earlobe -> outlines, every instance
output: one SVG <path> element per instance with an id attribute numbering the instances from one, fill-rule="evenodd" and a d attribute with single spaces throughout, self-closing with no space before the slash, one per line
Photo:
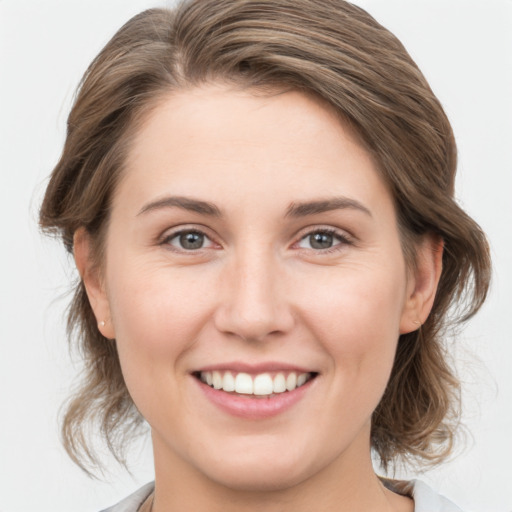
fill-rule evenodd
<path id="1" fill-rule="evenodd" d="M 98 329 L 104 337 L 111 339 L 115 339 L 115 333 L 111 320 L 110 307 L 106 291 L 99 270 L 92 257 L 91 239 L 85 228 L 79 228 L 74 235 L 74 241 L 73 248 L 75 263 L 85 287 L 87 295 L 97 321 Z"/>
<path id="2" fill-rule="evenodd" d="M 442 271 L 442 260 L 444 244 L 441 238 L 432 234 L 424 236 L 421 242 L 416 248 L 416 265 L 411 271 L 407 293 L 406 302 L 404 307 L 400 324 L 400 334 L 405 334 L 418 329 L 426 320 L 432 308 L 437 290 Z"/>

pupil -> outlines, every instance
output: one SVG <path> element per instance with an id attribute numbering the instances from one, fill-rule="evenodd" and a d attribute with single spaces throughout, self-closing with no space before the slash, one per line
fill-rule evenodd
<path id="1" fill-rule="evenodd" d="M 188 249 L 198 249 L 202 247 L 204 240 L 204 235 L 198 233 L 191 232 L 180 235 L 180 243 L 183 248 Z"/>
<path id="2" fill-rule="evenodd" d="M 312 248 L 319 249 L 326 249 L 332 247 L 333 239 L 333 235 L 326 233 L 316 233 L 310 236 L 310 243 Z"/>

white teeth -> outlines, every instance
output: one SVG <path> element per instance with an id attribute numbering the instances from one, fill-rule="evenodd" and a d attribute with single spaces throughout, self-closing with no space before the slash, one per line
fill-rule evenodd
<path id="1" fill-rule="evenodd" d="M 230 372 L 228 372 L 224 373 L 222 389 L 225 391 L 230 392 L 235 391 L 235 380 L 233 376 Z"/>
<path id="2" fill-rule="evenodd" d="M 212 374 L 212 383 L 214 388 L 217 389 L 221 389 L 222 387 L 222 376 L 219 371 L 214 371 Z"/>
<path id="3" fill-rule="evenodd" d="M 299 387 L 303 385 L 306 381 L 308 377 L 308 374 L 300 374 L 297 378 L 297 387 Z"/>
<path id="4" fill-rule="evenodd" d="M 253 394 L 253 379 L 249 374 L 245 373 L 238 373 L 235 379 L 235 392 L 242 394 Z"/>
<path id="5" fill-rule="evenodd" d="M 291 372 L 286 375 L 282 372 L 278 373 L 273 377 L 268 373 L 264 373 L 253 376 L 247 373 L 238 373 L 230 371 L 220 372 L 221 371 L 205 372 L 201 372 L 199 376 L 200 380 L 217 390 L 221 389 L 226 392 L 235 392 L 241 394 L 263 396 L 269 396 L 273 394 L 279 394 L 288 391 L 292 391 L 308 382 L 312 377 L 312 373 L 301 373 Z"/>
<path id="6" fill-rule="evenodd" d="M 272 377 L 268 374 L 259 374 L 254 379 L 254 395 L 268 395 L 272 394 L 273 390 L 273 382 Z"/>
<path id="7" fill-rule="evenodd" d="M 280 373 L 274 377 L 273 384 L 273 392 L 276 393 L 281 393 L 286 391 L 286 380 L 284 376 L 284 374 Z"/>
<path id="8" fill-rule="evenodd" d="M 294 390 L 297 386 L 297 375 L 293 372 L 289 374 L 286 380 L 286 388 L 289 392 L 290 391 Z"/>

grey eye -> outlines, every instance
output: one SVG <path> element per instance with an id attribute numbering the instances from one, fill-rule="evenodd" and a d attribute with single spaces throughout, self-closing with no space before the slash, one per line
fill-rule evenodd
<path id="1" fill-rule="evenodd" d="M 309 243 L 312 249 L 327 249 L 333 247 L 334 238 L 332 234 L 319 232 L 309 235 Z"/>
<path id="2" fill-rule="evenodd" d="M 328 249 L 334 246 L 336 241 L 336 237 L 332 234 L 328 232 L 324 232 L 320 231 L 320 232 L 311 233 L 301 239 L 299 243 L 299 247 L 307 249 L 318 249 L 316 250 Z"/>
<path id="3" fill-rule="evenodd" d="M 210 246 L 213 244 L 205 234 L 198 231 L 183 231 L 170 236 L 169 236 L 166 243 L 180 250 L 191 251 L 202 249 Z"/>
<path id="4" fill-rule="evenodd" d="M 205 236 L 203 234 L 195 232 L 189 232 L 187 233 L 183 233 L 179 235 L 179 243 L 182 248 L 188 250 L 194 250 L 199 249 L 203 247 L 204 243 Z"/>
<path id="5" fill-rule="evenodd" d="M 325 250 L 330 249 L 339 245 L 343 245 L 349 243 L 347 239 L 341 234 L 327 230 L 320 230 L 308 234 L 299 241 L 298 246 L 303 249 L 318 250 Z"/>

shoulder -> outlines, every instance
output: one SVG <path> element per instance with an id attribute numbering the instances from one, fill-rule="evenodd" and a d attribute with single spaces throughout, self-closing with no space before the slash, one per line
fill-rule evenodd
<path id="1" fill-rule="evenodd" d="M 418 480 L 413 480 L 409 482 L 382 479 L 385 485 L 392 490 L 401 494 L 407 494 L 413 497 L 415 504 L 415 512 L 464 512 L 445 497 L 435 492 L 427 485 L 423 482 Z M 100 512 L 136 512 L 140 506 L 154 489 L 154 483 L 152 482 L 142 487 L 132 494 L 117 504 Z"/>
<path id="2" fill-rule="evenodd" d="M 432 490 L 430 487 L 423 482 L 418 480 L 411 481 L 411 492 L 415 502 L 415 512 L 462 512 L 462 510 L 446 498 Z"/>
<path id="3" fill-rule="evenodd" d="M 145 485 L 132 494 L 130 495 L 120 502 L 104 510 L 100 512 L 136 512 L 140 506 L 154 489 L 154 483 L 152 482 Z"/>
<path id="4" fill-rule="evenodd" d="M 413 512 L 463 512 L 462 510 L 446 498 L 436 492 L 423 482 L 419 480 L 403 481 L 393 480 L 382 478 L 380 479 L 386 487 L 396 493 L 408 496 L 414 499 L 415 507 Z"/>
<path id="5" fill-rule="evenodd" d="M 419 480 L 403 481 L 381 478 L 382 483 L 390 490 L 396 493 L 408 496 L 414 499 L 415 507 L 413 512 L 463 512 L 462 510 L 446 498 L 433 490 L 426 484 Z"/>

